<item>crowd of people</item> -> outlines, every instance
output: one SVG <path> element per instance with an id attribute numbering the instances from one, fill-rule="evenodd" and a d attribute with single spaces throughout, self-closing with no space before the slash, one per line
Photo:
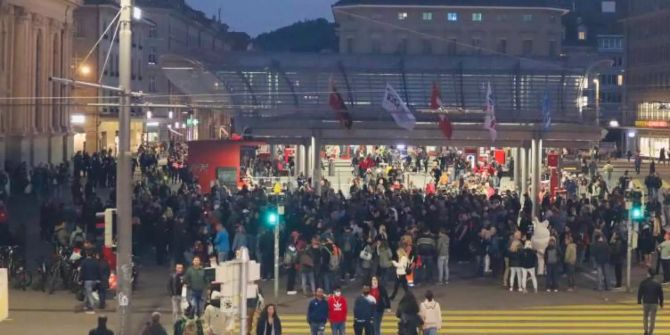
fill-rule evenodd
<path id="1" fill-rule="evenodd" d="M 342 334 L 342 310 L 348 310 L 341 289 L 353 284 L 362 286 L 362 295 L 353 303 L 355 333 L 379 334 L 382 317 L 403 290 L 396 313 L 402 334 L 412 334 L 423 328 L 425 334 L 435 334 L 441 325 L 439 307 L 431 291 L 419 305 L 410 287 L 432 284 L 445 285 L 450 281 L 450 268 L 457 262 L 462 277 L 495 277 L 507 290 L 524 292 L 577 290 L 575 275 L 578 270 L 596 271 L 595 289 L 621 288 L 626 244 L 626 201 L 641 201 L 626 174 L 615 184 L 587 163 L 587 169 L 563 178 L 562 185 L 566 192 L 555 196 L 548 191 L 537 198 L 500 188 L 502 176 L 513 176 L 513 162 L 503 166 L 494 162 L 473 166 L 463 155 L 450 150 L 433 158 L 421 152 L 402 162 L 391 151 L 356 156 L 352 163 L 358 176 L 352 180 L 347 196 L 331 187 L 327 179 L 320 180 L 322 193 L 317 194 L 308 179 L 299 178 L 296 185 L 284 187 L 280 253 L 286 293 L 315 297 L 308 306 L 308 322 L 313 334 L 321 332 L 329 321 L 333 334 Z M 228 323 L 211 318 L 228 318 L 225 298 L 205 280 L 203 268 L 231 259 L 240 248 L 248 249 L 250 257 L 261 264 L 261 277 L 265 280 L 274 278 L 273 226 L 266 224 L 266 215 L 276 204 L 266 189 L 245 187 L 236 191 L 217 184 L 204 191 L 186 168 L 187 147 L 173 143 L 158 147 L 141 147 L 136 161 L 140 173 L 133 186 L 133 250 L 139 255 L 153 255 L 157 264 L 176 264 L 168 286 L 172 301 L 175 329 L 186 335 L 189 329 L 227 325 L 210 333 L 223 334 L 232 329 Z M 84 231 L 88 242 L 95 242 L 95 214 L 114 205 L 115 159 L 110 151 L 92 154 L 78 153 L 73 160 L 72 197 L 76 207 L 71 211 L 57 201 L 45 201 L 42 210 L 43 238 L 53 233 L 58 244 L 81 248 L 86 242 L 72 238 L 77 231 Z M 670 281 L 670 243 L 664 232 L 670 200 L 662 200 L 656 180 L 647 184 L 646 217 L 639 227 L 637 260 L 649 267 L 663 268 L 666 281 Z M 259 311 L 254 303 L 256 334 L 281 334 L 281 326 L 275 305 L 266 305 Z M 445 187 L 412 188 L 401 176 L 406 169 L 430 171 L 435 177 L 431 184 Z M 37 181 L 58 176 L 65 166 L 34 169 L 30 181 L 36 191 L 50 188 L 36 186 Z M 93 308 L 89 295 L 95 286 L 85 283 L 87 308 Z M 105 259 L 102 253 L 92 251 L 84 259 Z M 650 256 L 660 245 L 661 255 L 653 265 Z M 54 178 L 59 185 L 67 182 L 67 176 Z M 110 191 L 104 203 L 101 197 L 103 188 Z M 104 282 L 99 272 L 91 281 Z M 248 160 L 247 167 L 259 165 L 257 161 Z M 390 169 L 376 170 L 384 162 Z M 533 214 L 535 200 L 539 211 Z"/>

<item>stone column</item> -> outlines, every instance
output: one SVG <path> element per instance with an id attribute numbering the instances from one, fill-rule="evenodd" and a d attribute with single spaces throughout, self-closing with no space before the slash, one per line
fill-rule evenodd
<path id="1" fill-rule="evenodd" d="M 531 188 L 533 203 L 533 216 L 539 216 L 540 203 L 539 194 L 541 186 L 541 178 L 542 146 L 542 139 L 532 139 L 532 150 L 533 156 L 531 161 L 532 167 L 532 181 Z"/>
<path id="2" fill-rule="evenodd" d="M 321 195 L 321 185 L 320 183 L 322 174 L 321 163 L 321 158 L 320 154 L 321 148 L 321 142 L 318 136 L 313 136 L 312 141 L 311 150 L 313 158 L 313 164 L 312 181 L 313 187 L 317 195 Z"/>
<path id="3" fill-rule="evenodd" d="M 512 176 L 513 180 L 513 184 L 518 193 L 521 189 L 521 173 L 520 154 L 521 148 L 517 147 L 517 148 L 512 149 L 513 154 L 512 155 L 514 164 Z"/>
<path id="4" fill-rule="evenodd" d="M 30 46 L 33 40 L 30 34 L 30 30 L 31 18 L 30 13 L 21 7 L 16 7 L 15 13 L 14 38 L 11 42 L 14 49 L 11 66 L 14 75 L 12 79 L 12 96 L 32 96 L 31 84 L 32 80 L 30 80 L 31 53 Z M 28 162 L 30 157 L 30 143 L 26 140 L 28 119 L 29 112 L 31 107 L 24 105 L 10 107 L 8 115 L 8 120 L 7 159 L 16 164 L 23 162 Z M 29 104 L 30 100 L 25 102 Z"/>

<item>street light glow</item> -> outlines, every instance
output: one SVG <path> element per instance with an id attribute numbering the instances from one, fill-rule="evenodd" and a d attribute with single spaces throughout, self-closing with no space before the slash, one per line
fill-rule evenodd
<path id="1" fill-rule="evenodd" d="M 614 119 L 609 121 L 609 126 L 612 128 L 618 128 L 620 125 L 618 121 L 619 120 Z"/>
<path id="2" fill-rule="evenodd" d="M 139 21 L 140 20 L 142 19 L 142 12 L 141 8 L 137 7 L 133 7 L 133 12 L 132 14 L 134 19 Z"/>
<path id="3" fill-rule="evenodd" d="M 84 76 L 88 76 L 91 72 L 91 67 L 88 65 L 84 64 L 79 67 L 79 73 Z"/>
<path id="4" fill-rule="evenodd" d="M 627 135 L 628 135 L 629 138 L 634 138 L 636 135 L 637 134 L 633 131 L 629 131 Z"/>
<path id="5" fill-rule="evenodd" d="M 168 113 L 168 117 L 169 119 L 173 119 L 174 114 L 173 111 L 169 111 Z"/>
<path id="6" fill-rule="evenodd" d="M 152 117 L 153 116 L 151 111 L 147 111 L 146 116 L 147 119 L 151 119 Z"/>
<path id="7" fill-rule="evenodd" d="M 79 114 L 74 114 L 72 115 L 71 116 L 71 124 L 84 124 L 85 122 L 85 115 Z"/>

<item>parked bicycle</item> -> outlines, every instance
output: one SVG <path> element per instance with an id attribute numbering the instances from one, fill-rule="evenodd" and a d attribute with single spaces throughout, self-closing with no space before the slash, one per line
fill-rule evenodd
<path id="1" fill-rule="evenodd" d="M 26 268 L 24 259 L 20 252 L 18 246 L 6 246 L 4 247 L 0 247 L 0 267 L 7 268 L 9 277 L 10 284 L 15 288 L 24 290 L 32 284 L 32 275 Z"/>

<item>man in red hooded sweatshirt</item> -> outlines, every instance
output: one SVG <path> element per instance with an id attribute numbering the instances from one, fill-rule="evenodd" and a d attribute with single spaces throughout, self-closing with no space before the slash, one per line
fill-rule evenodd
<path id="1" fill-rule="evenodd" d="M 331 325 L 332 333 L 334 335 L 344 335 L 345 331 L 345 325 L 347 314 L 347 302 L 345 297 L 341 294 L 341 290 L 339 286 L 335 286 L 333 294 L 329 296 L 328 301 L 328 318 Z"/>

